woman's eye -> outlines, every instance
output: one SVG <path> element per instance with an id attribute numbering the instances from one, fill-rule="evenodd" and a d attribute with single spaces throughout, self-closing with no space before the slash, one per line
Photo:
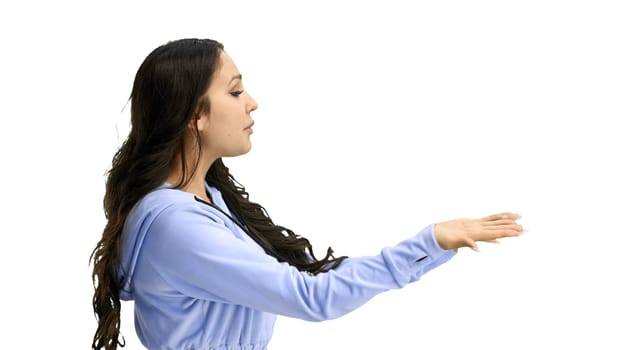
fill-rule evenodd
<path id="1" fill-rule="evenodd" d="M 235 97 L 237 97 L 241 95 L 244 91 L 243 90 L 240 90 L 236 91 L 230 92 L 231 95 Z"/>

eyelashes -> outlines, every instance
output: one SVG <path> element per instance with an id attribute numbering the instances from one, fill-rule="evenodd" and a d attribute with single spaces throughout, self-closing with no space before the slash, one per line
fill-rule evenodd
<path id="1" fill-rule="evenodd" d="M 236 91 L 230 92 L 231 95 L 235 97 L 239 97 L 244 91 L 243 90 L 240 90 Z"/>

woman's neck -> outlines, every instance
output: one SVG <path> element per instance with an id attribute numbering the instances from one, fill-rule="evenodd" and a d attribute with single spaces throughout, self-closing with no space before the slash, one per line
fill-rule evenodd
<path id="1" fill-rule="evenodd" d="M 184 186 L 180 187 L 180 190 L 194 194 L 206 202 L 213 204 L 210 197 L 207 193 L 205 185 L 205 177 L 210 167 L 215 160 L 208 161 L 204 156 L 197 166 L 196 170 L 190 179 Z M 178 155 L 172 163 L 167 178 L 167 182 L 174 185 L 179 184 L 182 180 L 182 176 L 181 157 Z M 189 169 L 186 170 L 186 177 L 191 175 L 190 170 L 193 166 L 190 164 L 186 164 Z M 186 160 L 191 159 L 196 159 L 193 157 L 186 157 Z"/>

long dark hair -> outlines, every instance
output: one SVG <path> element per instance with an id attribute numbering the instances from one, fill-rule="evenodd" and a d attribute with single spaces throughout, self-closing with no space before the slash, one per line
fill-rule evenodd
<path id="1" fill-rule="evenodd" d="M 130 210 L 141 198 L 158 187 L 166 180 L 171 163 L 177 153 L 181 155 L 182 181 L 174 186 L 179 189 L 189 182 L 196 170 L 198 159 L 193 160 L 191 168 L 184 154 L 183 134 L 193 114 L 197 110 L 209 111 L 209 102 L 204 95 L 219 64 L 219 57 L 224 48 L 220 42 L 207 39 L 183 39 L 169 42 L 157 48 L 148 55 L 137 71 L 131 94 L 131 128 L 127 138 L 113 157 L 111 169 L 107 172 L 106 189 L 103 202 L 107 222 L 101 238 L 89 258 L 93 268 L 92 278 L 94 286 L 93 308 L 98 324 L 92 343 L 92 349 L 116 349 L 118 345 L 125 346 L 119 341 L 120 327 L 120 314 L 119 283 L 117 276 L 120 253 L 120 239 L 124 223 Z M 229 208 L 247 227 L 249 234 L 271 255 L 283 262 L 287 262 L 302 271 L 318 274 L 337 267 L 346 257 L 335 258 L 330 247 L 322 260 L 317 259 L 308 240 L 295 234 L 291 230 L 273 223 L 267 212 L 261 205 L 251 202 L 245 188 L 234 179 L 220 157 L 210 167 L 205 180 L 220 190 Z M 200 135 L 196 131 L 195 136 L 201 157 Z"/>

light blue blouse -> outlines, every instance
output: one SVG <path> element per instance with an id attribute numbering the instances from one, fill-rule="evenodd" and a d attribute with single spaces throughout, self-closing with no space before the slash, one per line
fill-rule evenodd
<path id="1" fill-rule="evenodd" d="M 192 349 L 245 350 L 266 349 L 272 334 L 276 315 L 283 315 L 311 321 L 321 321 L 339 317 L 359 307 L 379 293 L 404 286 L 419 279 L 423 274 L 455 256 L 455 251 L 441 249 L 433 236 L 433 223 L 415 236 L 392 247 L 386 247 L 376 256 L 348 258 L 336 269 L 314 276 L 283 263 L 270 256 L 234 222 L 218 188 L 205 184 L 215 206 L 199 201 L 192 193 L 168 188 L 166 183 L 139 201 L 130 212 L 123 230 L 119 271 L 121 300 L 134 300 L 136 334 L 148 349 Z"/>

